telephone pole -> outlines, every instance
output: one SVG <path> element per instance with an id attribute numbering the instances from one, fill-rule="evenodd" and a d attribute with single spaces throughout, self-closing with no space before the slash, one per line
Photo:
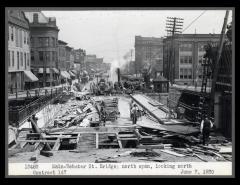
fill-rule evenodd
<path id="1" fill-rule="evenodd" d="M 181 33 L 182 28 L 183 24 L 183 20 L 182 18 L 172 17 L 167 17 L 166 24 L 166 29 L 168 36 L 171 36 L 171 43 L 170 56 L 168 62 L 168 79 L 170 80 L 171 84 L 173 84 L 174 78 L 174 65 L 175 61 L 174 44 L 174 35 L 177 34 Z"/>
<path id="2" fill-rule="evenodd" d="M 214 66 L 214 70 L 212 82 L 210 103 L 208 115 L 210 116 L 212 112 L 213 109 L 214 111 L 214 106 L 215 100 L 214 95 L 215 97 L 215 88 L 218 75 L 219 69 L 219 62 L 221 57 L 222 51 L 223 46 L 225 38 L 225 34 L 227 27 L 227 23 L 229 14 L 229 10 L 227 10 L 225 16 L 223 25 L 222 29 L 221 34 L 219 45 L 217 56 L 217 58 Z"/>

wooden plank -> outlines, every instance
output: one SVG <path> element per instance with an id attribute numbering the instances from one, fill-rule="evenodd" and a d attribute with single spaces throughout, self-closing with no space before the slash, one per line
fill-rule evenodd
<path id="1" fill-rule="evenodd" d="M 116 134 L 117 140 L 120 148 L 123 148 L 121 140 L 120 141 L 117 133 Z"/>
<path id="2" fill-rule="evenodd" d="M 179 157 L 184 157 L 186 155 L 181 154 L 168 150 L 162 150 L 160 151 L 171 155 L 173 155 Z"/>
<path id="3" fill-rule="evenodd" d="M 60 139 L 61 138 L 58 138 L 54 145 L 55 146 L 51 149 L 54 151 L 58 150 L 61 144 Z"/>
<path id="4" fill-rule="evenodd" d="M 118 138 L 119 140 L 124 141 L 130 140 L 134 140 L 138 141 L 138 138 Z"/>
<path id="5" fill-rule="evenodd" d="M 99 136 L 97 132 L 96 134 L 96 149 L 100 148 L 99 147 Z"/>
<path id="6" fill-rule="evenodd" d="M 167 147 L 171 147 L 173 145 L 171 144 L 161 144 L 159 145 L 140 145 L 136 148 L 143 149 L 163 149 Z"/>
<path id="7" fill-rule="evenodd" d="M 78 143 L 80 139 L 81 135 L 79 132 L 77 138 L 76 142 Z"/>
<path id="8" fill-rule="evenodd" d="M 46 143 L 51 142 L 49 143 L 54 143 L 57 141 L 55 140 L 16 140 L 19 142 L 35 142 L 36 143 L 41 142 Z"/>

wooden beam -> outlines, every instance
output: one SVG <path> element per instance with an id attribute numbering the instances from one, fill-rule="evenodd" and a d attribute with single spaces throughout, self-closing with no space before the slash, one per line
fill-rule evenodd
<path id="1" fill-rule="evenodd" d="M 60 140 L 61 142 L 61 140 L 62 139 L 58 138 L 53 147 L 52 150 L 56 151 L 57 150 L 58 150 L 61 144 Z"/>
<path id="2" fill-rule="evenodd" d="M 16 140 L 19 142 L 32 142 L 39 143 L 37 142 L 50 143 L 55 143 L 57 140 L 52 141 L 54 140 Z"/>
<path id="3" fill-rule="evenodd" d="M 99 136 L 97 132 L 96 134 L 96 149 L 100 148 L 99 147 Z"/>
<path id="4" fill-rule="evenodd" d="M 122 143 L 118 136 L 118 133 L 116 133 L 117 140 L 120 148 L 123 148 Z"/>

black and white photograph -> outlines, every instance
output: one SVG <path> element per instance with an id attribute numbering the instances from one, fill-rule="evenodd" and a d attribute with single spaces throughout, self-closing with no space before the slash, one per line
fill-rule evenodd
<path id="1" fill-rule="evenodd" d="M 234 135 L 234 76 L 233 69 L 235 62 L 233 55 L 234 49 L 234 8 L 136 8 L 119 9 L 115 8 L 38 8 L 10 7 L 5 9 L 5 44 L 6 86 L 8 104 L 7 109 L 8 118 L 6 123 L 7 145 L 8 175 L 52 176 L 65 175 L 195 175 L 233 175 Z"/>

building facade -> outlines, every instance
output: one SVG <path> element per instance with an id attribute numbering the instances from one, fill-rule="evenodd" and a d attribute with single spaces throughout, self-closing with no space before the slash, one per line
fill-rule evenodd
<path id="1" fill-rule="evenodd" d="M 25 12 L 25 16 L 26 16 L 30 23 L 31 41 L 31 67 L 33 72 L 39 79 L 39 87 L 41 87 L 59 84 L 59 71 L 57 70 L 58 66 L 58 34 L 59 30 L 56 24 L 56 19 L 53 17 L 47 17 L 41 12 Z"/>
<path id="2" fill-rule="evenodd" d="M 26 89 L 30 89 L 31 87 L 32 82 L 39 80 L 31 73 L 30 68 L 31 64 L 30 57 L 30 36 L 29 23 L 25 16 L 23 12 L 18 10 L 9 10 L 8 13 L 8 69 L 8 88 L 10 92 L 21 91 Z"/>
<path id="3" fill-rule="evenodd" d="M 151 76 L 152 77 L 154 77 L 155 74 L 158 73 L 161 75 L 163 75 L 163 38 L 147 37 L 135 36 L 135 63 L 136 61 L 135 69 L 136 67 L 135 72 L 136 74 L 140 74 L 142 73 L 142 69 L 147 65 L 150 65 L 152 69 Z"/>
<path id="4" fill-rule="evenodd" d="M 204 58 L 205 51 L 204 47 L 209 43 L 218 43 L 220 38 L 220 34 L 177 34 L 172 37 L 166 37 L 164 40 L 164 52 L 163 65 L 164 77 L 174 83 L 182 85 L 200 85 L 202 76 L 202 68 L 201 64 Z M 210 81 L 208 85 L 210 87 Z"/>
<path id="5" fill-rule="evenodd" d="M 75 50 L 74 51 L 74 67 L 78 74 L 84 70 L 87 70 L 85 69 L 84 68 L 85 65 L 84 64 L 86 52 L 82 49 L 77 49 Z"/>
<path id="6" fill-rule="evenodd" d="M 97 58 L 97 56 L 95 55 L 86 55 L 85 60 L 86 71 L 89 73 L 102 72 L 104 71 L 104 67 L 105 67 L 103 62 L 103 58 Z"/>

